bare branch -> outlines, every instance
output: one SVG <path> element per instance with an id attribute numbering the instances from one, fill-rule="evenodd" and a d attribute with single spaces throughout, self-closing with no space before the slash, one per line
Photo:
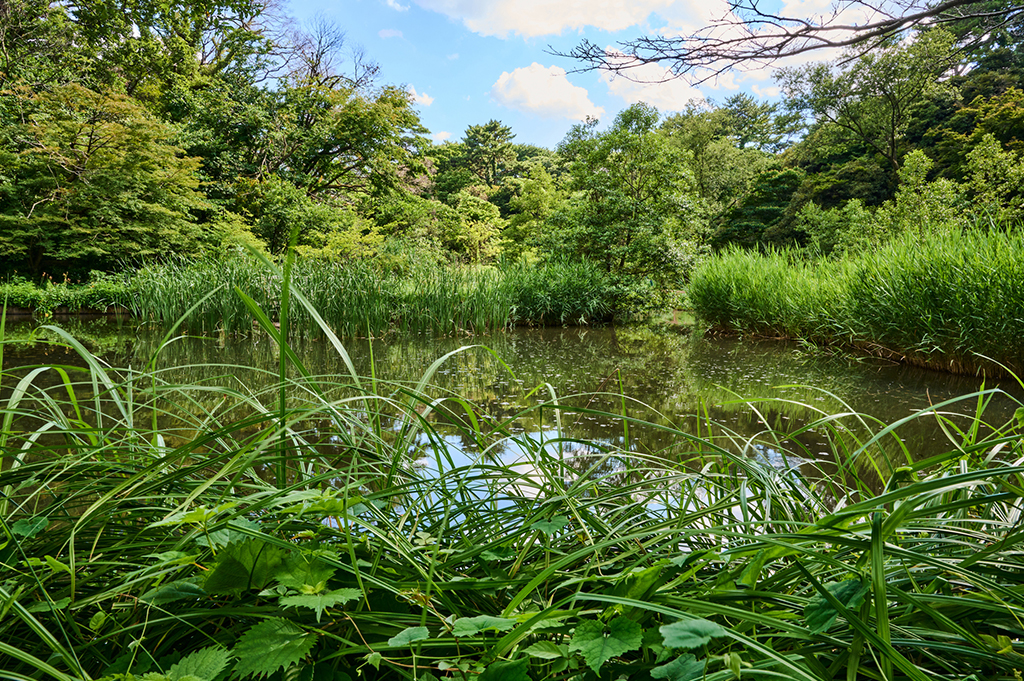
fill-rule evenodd
<path id="1" fill-rule="evenodd" d="M 985 24 L 987 30 L 999 29 L 1024 18 L 1024 4 L 1010 0 L 1001 3 L 988 0 L 835 0 L 828 14 L 805 18 L 778 15 L 762 10 L 760 0 L 728 0 L 728 11 L 705 27 L 688 35 L 651 35 L 620 43 L 612 50 L 584 40 L 568 53 L 551 50 L 556 56 L 571 57 L 583 64 L 577 71 L 602 70 L 632 78 L 637 67 L 656 63 L 665 69 L 664 79 L 685 77 L 692 82 L 705 82 L 731 69 L 750 70 L 774 64 L 780 60 L 832 48 L 845 49 L 846 58 L 853 59 L 883 44 L 907 30 L 953 22 L 976 20 Z M 850 11 L 855 11 L 865 19 L 860 23 L 849 21 Z M 985 39 L 986 32 L 978 32 L 973 38 L 976 43 Z"/>

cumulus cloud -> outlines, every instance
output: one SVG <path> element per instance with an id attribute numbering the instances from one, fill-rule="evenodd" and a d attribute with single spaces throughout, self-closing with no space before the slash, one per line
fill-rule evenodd
<path id="1" fill-rule="evenodd" d="M 413 85 L 409 85 L 408 89 L 414 102 L 429 107 L 435 99 L 426 93 L 418 93 Z"/>
<path id="2" fill-rule="evenodd" d="M 564 69 L 556 66 L 547 67 L 535 62 L 528 67 L 518 68 L 511 72 L 503 72 L 491 89 L 491 97 L 500 104 L 513 109 L 538 115 L 547 118 L 564 118 L 572 120 L 584 120 L 587 116 L 600 117 L 605 110 L 591 102 L 587 90 L 569 82 Z"/>
<path id="3" fill-rule="evenodd" d="M 402 5 L 396 0 L 385 0 L 387 6 L 397 11 L 402 12 L 407 11 L 410 7 L 407 5 Z"/>
<path id="4" fill-rule="evenodd" d="M 461 22 L 469 29 L 482 35 L 504 38 L 511 34 L 533 37 L 558 34 L 567 29 L 577 30 L 588 26 L 613 32 L 642 23 L 651 13 L 665 11 L 674 4 L 675 0 L 566 0 L 555 3 L 549 0 L 414 0 L 420 7 L 438 12 Z"/>
<path id="5" fill-rule="evenodd" d="M 393 29 L 383 29 L 378 32 L 378 36 L 383 39 L 396 38 L 402 38 L 403 34 L 401 30 Z"/>
<path id="6" fill-rule="evenodd" d="M 776 86 L 764 87 L 755 84 L 750 88 L 759 98 L 773 98 L 779 96 L 781 92 L 780 88 Z"/>
<path id="7" fill-rule="evenodd" d="M 441 131 L 432 134 L 431 136 L 434 141 L 439 142 L 443 142 L 451 138 L 452 133 L 445 131 Z"/>

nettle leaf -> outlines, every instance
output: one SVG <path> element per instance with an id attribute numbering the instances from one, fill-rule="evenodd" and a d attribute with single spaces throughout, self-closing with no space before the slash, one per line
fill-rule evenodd
<path id="1" fill-rule="evenodd" d="M 839 611 L 833 607 L 823 595 L 818 593 L 805 605 L 804 614 L 810 631 L 816 634 L 821 633 L 829 629 L 839 616 Z M 832 582 L 825 585 L 825 589 L 847 608 L 852 609 L 859 608 L 864 601 L 869 591 L 869 586 L 858 579 L 851 579 L 838 582 Z"/>
<path id="2" fill-rule="evenodd" d="M 694 619 L 692 620 L 683 620 L 670 624 L 661 626 L 659 630 L 664 638 L 664 645 L 669 648 L 688 649 L 696 648 L 706 644 L 713 638 L 728 636 L 728 631 L 716 623 L 703 619 Z"/>
<path id="3" fill-rule="evenodd" d="M 429 631 L 427 627 L 422 626 L 410 627 L 405 629 L 395 636 L 388 640 L 388 646 L 396 647 L 399 646 L 405 646 L 417 641 L 424 640 L 429 638 Z"/>
<path id="4" fill-rule="evenodd" d="M 704 677 L 705 661 L 699 661 L 691 654 L 686 654 L 678 657 L 668 664 L 652 669 L 650 674 L 653 679 L 666 679 L 670 681 L 693 681 Z"/>
<path id="5" fill-rule="evenodd" d="M 539 641 L 530 646 L 523 651 L 530 656 L 548 660 L 563 658 L 568 657 L 568 650 L 567 646 L 556 644 L 550 641 Z"/>
<path id="6" fill-rule="evenodd" d="M 515 620 L 484 615 L 468 618 L 460 618 L 455 621 L 453 627 L 452 635 L 457 638 L 473 636 L 483 631 L 492 630 L 498 632 L 510 630 L 516 624 Z"/>
<path id="7" fill-rule="evenodd" d="M 580 652 L 586 662 L 596 674 L 607 660 L 639 648 L 642 642 L 642 629 L 638 623 L 628 618 L 620 616 L 610 621 L 607 628 L 598 620 L 585 620 L 577 626 L 569 646 L 569 652 Z"/>
<path id="8" fill-rule="evenodd" d="M 516 661 L 501 661 L 490 664 L 482 674 L 478 677 L 479 681 L 531 681 L 528 672 L 529 661 L 527 657 Z"/>
<path id="9" fill-rule="evenodd" d="M 359 589 L 347 588 L 332 591 L 313 594 L 301 594 L 283 597 L 278 601 L 283 607 L 294 606 L 309 608 L 316 611 L 316 619 L 319 624 L 324 609 L 360 598 L 363 594 Z"/>
<path id="10" fill-rule="evenodd" d="M 286 669 L 304 659 L 316 641 L 316 637 L 290 622 L 279 618 L 263 620 L 242 635 L 232 651 L 232 655 L 238 659 L 234 671 L 237 676 L 244 677 L 252 675 L 267 676 L 281 669 Z"/>
<path id="11" fill-rule="evenodd" d="M 230 658 L 230 653 L 223 647 L 216 646 L 202 649 L 192 653 L 168 669 L 168 675 L 172 681 L 182 681 L 186 677 L 195 677 L 203 681 L 213 681 L 226 667 Z"/>
<path id="12" fill-rule="evenodd" d="M 217 562 L 208 575 L 204 586 L 207 592 L 214 594 L 231 594 L 238 595 L 249 589 L 264 589 L 275 575 L 285 556 L 285 550 L 259 539 L 248 538 L 243 541 L 229 544 L 216 555 Z"/>
<path id="13" fill-rule="evenodd" d="M 190 579 L 171 582 L 157 587 L 143 594 L 140 598 L 143 602 L 153 605 L 159 605 L 183 599 L 190 599 L 203 598 L 207 596 L 207 592 L 196 584 Z"/>
<path id="14" fill-rule="evenodd" d="M 31 519 L 20 519 L 11 526 L 11 533 L 30 539 L 35 536 L 45 529 L 49 524 L 49 520 L 43 516 Z"/>
<path id="15" fill-rule="evenodd" d="M 556 516 L 548 520 L 538 521 L 530 525 L 531 529 L 539 531 L 551 536 L 565 527 L 569 522 L 568 518 L 561 516 Z"/>
<path id="16" fill-rule="evenodd" d="M 245 518 L 233 518 L 228 522 L 226 527 L 218 530 L 200 535 L 195 538 L 196 544 L 209 547 L 221 548 L 233 542 L 240 542 L 251 536 L 242 529 L 259 532 L 261 528 L 259 524 Z"/>
<path id="17" fill-rule="evenodd" d="M 318 560 L 315 554 L 299 552 L 290 555 L 275 572 L 274 577 L 280 585 L 307 594 L 317 593 L 326 589 L 327 581 L 335 574 L 336 568 Z"/>

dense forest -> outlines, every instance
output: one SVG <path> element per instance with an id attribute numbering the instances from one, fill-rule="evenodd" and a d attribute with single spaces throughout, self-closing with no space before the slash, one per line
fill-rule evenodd
<path id="1" fill-rule="evenodd" d="M 279 256 L 293 240 L 301 256 L 344 263 L 373 258 L 377 267 L 402 269 L 412 260 L 477 265 L 589 261 L 605 275 L 614 308 L 669 303 L 701 257 L 734 243 L 743 247 L 796 246 L 810 257 L 856 253 L 908 230 L 1015 223 L 1024 213 L 1024 26 L 1019 18 L 992 27 L 976 20 L 946 23 L 834 61 L 777 70 L 782 103 L 759 102 L 744 93 L 670 113 L 637 103 L 608 121 L 588 120 L 572 127 L 555 150 L 515 142 L 515 132 L 496 119 L 467 127 L 460 141 L 432 143 L 408 93 L 326 19 L 301 27 L 277 4 L 263 0 L 115 4 L 107 0 L 11 0 L 0 8 L 0 275 L 30 282 L 80 280 L 173 257 L 219 256 L 245 246 Z"/>

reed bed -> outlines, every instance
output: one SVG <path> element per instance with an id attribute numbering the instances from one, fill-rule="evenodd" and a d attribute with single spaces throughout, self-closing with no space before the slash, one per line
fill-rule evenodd
<path id="1" fill-rule="evenodd" d="M 955 373 L 974 373 L 984 370 L 995 375 L 1024 370 L 1024 234 L 1018 230 L 976 230 L 905 234 L 881 248 L 839 261 L 802 261 L 796 253 L 779 251 L 759 253 L 733 249 L 713 258 L 695 273 L 688 293 L 698 316 L 717 328 L 754 334 L 805 339 L 815 343 L 838 344 Z"/>
<path id="2" fill-rule="evenodd" d="M 607 282 L 596 267 L 586 262 L 532 266 L 524 264 L 500 268 L 415 264 L 401 273 L 381 270 L 365 260 L 340 263 L 318 260 L 297 260 L 292 271 L 294 289 L 301 291 L 336 334 L 345 337 L 381 336 L 393 331 L 437 335 L 488 334 L 514 325 L 583 324 L 606 321 L 612 312 L 607 295 Z M 186 330 L 202 333 L 245 333 L 252 329 L 251 313 L 235 290 L 245 293 L 275 320 L 280 316 L 280 283 L 256 256 L 236 255 L 219 259 L 184 260 L 143 267 L 132 278 L 137 293 L 130 307 L 135 315 L 167 323 L 181 320 Z M 292 329 L 295 335 L 320 335 L 319 326 L 304 308 L 298 308 Z"/>
<path id="3" fill-rule="evenodd" d="M 259 324 L 280 346 L 279 385 L 257 392 L 236 383 L 181 385 L 156 361 L 137 369 L 107 367 L 59 328 L 50 331 L 80 354 L 82 367 L 30 367 L 3 370 L 0 447 L 0 603 L 0 678 L 169 680 L 272 679 L 763 679 L 1011 680 L 1024 665 L 1024 578 L 1021 425 L 1016 419 L 989 434 L 943 416 L 944 404 L 912 417 L 941 420 L 951 435 L 950 453 L 884 471 L 885 486 L 873 490 L 851 473 L 882 439 L 898 439 L 898 423 L 851 443 L 845 415 L 827 415 L 803 427 L 842 431 L 839 472 L 827 478 L 805 472 L 814 464 L 778 447 L 794 434 L 769 431 L 752 441 L 709 426 L 705 438 L 677 430 L 675 442 L 647 456 L 561 436 L 560 421 L 569 409 L 556 400 L 504 421 L 491 421 L 461 396 L 438 394 L 429 384 L 446 357 L 427 367 L 417 385 L 388 384 L 347 371 L 334 376 L 310 376 L 285 343 L 290 314 L 277 330 L 265 313 L 250 307 Z M 537 412 L 551 425 L 539 435 L 516 435 L 515 420 Z M 323 325 L 343 367 L 352 363 L 335 333 Z M 767 465 L 757 452 L 779 453 L 783 465 Z M 468 453 L 453 449 L 454 436 L 476 445 Z M 966 396 L 977 403 L 980 423 L 987 393 Z M 291 301 L 315 318 L 306 298 Z"/>

